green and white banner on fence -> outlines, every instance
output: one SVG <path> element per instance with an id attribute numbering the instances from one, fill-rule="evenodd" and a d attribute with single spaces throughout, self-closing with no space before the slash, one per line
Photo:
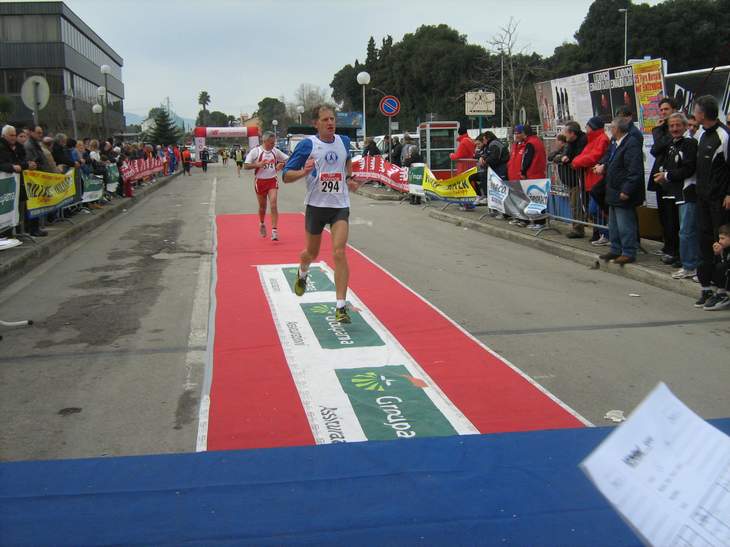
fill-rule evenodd
<path id="1" fill-rule="evenodd" d="M 413 163 L 408 169 L 408 181 L 409 193 L 420 196 L 424 196 L 423 184 L 424 174 L 426 167 L 424 163 Z"/>
<path id="2" fill-rule="evenodd" d="M 18 208 L 19 210 L 19 178 L 17 174 L 0 172 L 0 232 L 17 225 L 19 222 Z"/>
<path id="3" fill-rule="evenodd" d="M 473 424 L 463 415 L 397 340 L 366 307 L 353 291 L 348 292 L 352 323 L 348 324 L 337 322 L 335 315 L 335 291 L 333 271 L 324 263 L 311 265 L 307 290 L 302 297 L 297 297 L 291 288 L 297 269 L 296 264 L 264 265 L 257 267 L 262 285 L 268 301 L 286 359 L 308 419 L 315 440 L 319 444 L 479 433 Z"/>
<path id="4" fill-rule="evenodd" d="M 86 203 L 89 202 L 98 201 L 103 196 L 103 178 L 95 175 L 86 175 L 82 173 L 83 185 L 83 189 L 82 202 Z"/>
<path id="5" fill-rule="evenodd" d="M 116 164 L 109 164 L 107 167 L 107 176 L 106 191 L 110 193 L 117 193 L 118 187 L 120 180 L 120 174 L 118 168 Z"/>

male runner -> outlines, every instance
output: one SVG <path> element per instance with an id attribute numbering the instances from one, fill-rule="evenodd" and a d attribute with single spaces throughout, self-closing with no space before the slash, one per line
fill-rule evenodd
<path id="1" fill-rule="evenodd" d="M 241 169 L 244 163 L 245 153 L 239 145 L 234 152 L 234 157 L 236 164 L 237 172 L 237 176 L 240 177 Z"/>
<path id="2" fill-rule="evenodd" d="M 245 159 L 244 168 L 248 170 L 255 169 L 255 192 L 259 203 L 260 235 L 265 239 L 266 233 L 265 218 L 268 198 L 271 210 L 272 232 L 271 237 L 272 241 L 278 241 L 278 208 L 277 204 L 278 190 L 277 172 L 281 170 L 289 157 L 281 151 L 275 147 L 275 134 L 268 131 L 262 135 L 262 144 L 251 149 Z"/>
<path id="3" fill-rule="evenodd" d="M 335 111 L 329 106 L 316 106 L 312 112 L 313 123 L 318 132 L 316 136 L 310 136 L 300 142 L 283 170 L 284 183 L 291 183 L 305 177 L 307 185 L 305 223 L 306 245 L 300 256 L 300 266 L 294 286 L 295 293 L 299 296 L 304 295 L 309 266 L 318 256 L 324 227 L 330 224 L 335 267 L 336 305 L 336 320 L 341 323 L 351 323 L 346 303 L 349 270 L 345 251 L 349 232 L 349 189 L 356 190 L 360 185 L 351 179 L 350 141 L 348 137 L 335 134 Z"/>

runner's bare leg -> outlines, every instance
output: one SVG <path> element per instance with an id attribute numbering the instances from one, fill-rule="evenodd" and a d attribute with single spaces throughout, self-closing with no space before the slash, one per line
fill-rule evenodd
<path id="1" fill-rule="evenodd" d="M 305 232 L 306 236 L 306 247 L 302 252 L 300 256 L 300 271 L 305 273 L 309 271 L 310 264 L 317 258 L 320 249 L 322 234 L 316 235 Z"/>
<path id="2" fill-rule="evenodd" d="M 346 248 L 349 232 L 349 225 L 347 221 L 341 220 L 336 222 L 331 226 L 331 230 L 333 250 L 333 257 L 335 265 L 335 275 L 336 297 L 339 300 L 346 300 L 349 277 L 349 268 L 346 255 Z"/>
<path id="3" fill-rule="evenodd" d="M 273 229 L 276 229 L 278 225 L 278 189 L 271 189 L 268 193 L 268 197 L 269 201 L 272 226 Z"/>
<path id="4" fill-rule="evenodd" d="M 258 201 L 259 207 L 258 212 L 261 225 L 264 224 L 267 207 L 267 200 L 266 195 L 261 195 L 257 193 L 256 196 Z"/>

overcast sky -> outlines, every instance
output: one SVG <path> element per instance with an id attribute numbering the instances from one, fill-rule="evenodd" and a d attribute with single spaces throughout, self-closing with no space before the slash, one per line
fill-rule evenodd
<path id="1" fill-rule="evenodd" d="M 592 0 L 461 0 L 450 2 L 443 0 L 275 0 L 126 0 L 114 3 L 97 0 L 65 0 L 66 4 L 124 58 L 125 111 L 143 114 L 169 97 L 174 111 L 184 117 L 195 118 L 199 109 L 197 98 L 200 90 L 207 90 L 212 98 L 210 109 L 236 115 L 241 112 L 252 113 L 261 99 L 267 96 L 293 98 L 295 89 L 302 83 L 311 83 L 328 89 L 334 73 L 346 64 L 364 60 L 367 41 L 372 34 L 378 44 L 388 33 L 397 41 L 421 25 L 445 23 L 466 35 L 469 43 L 485 45 L 512 16 L 520 23 L 520 44 L 547 56 L 562 42 L 570 41 L 587 13 Z"/>

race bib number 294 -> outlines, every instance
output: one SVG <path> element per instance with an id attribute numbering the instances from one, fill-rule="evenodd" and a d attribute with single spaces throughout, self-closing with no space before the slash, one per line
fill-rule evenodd
<path id="1" fill-rule="evenodd" d="M 319 177 L 320 187 L 320 191 L 324 193 L 341 193 L 343 189 L 342 173 L 320 173 Z"/>

